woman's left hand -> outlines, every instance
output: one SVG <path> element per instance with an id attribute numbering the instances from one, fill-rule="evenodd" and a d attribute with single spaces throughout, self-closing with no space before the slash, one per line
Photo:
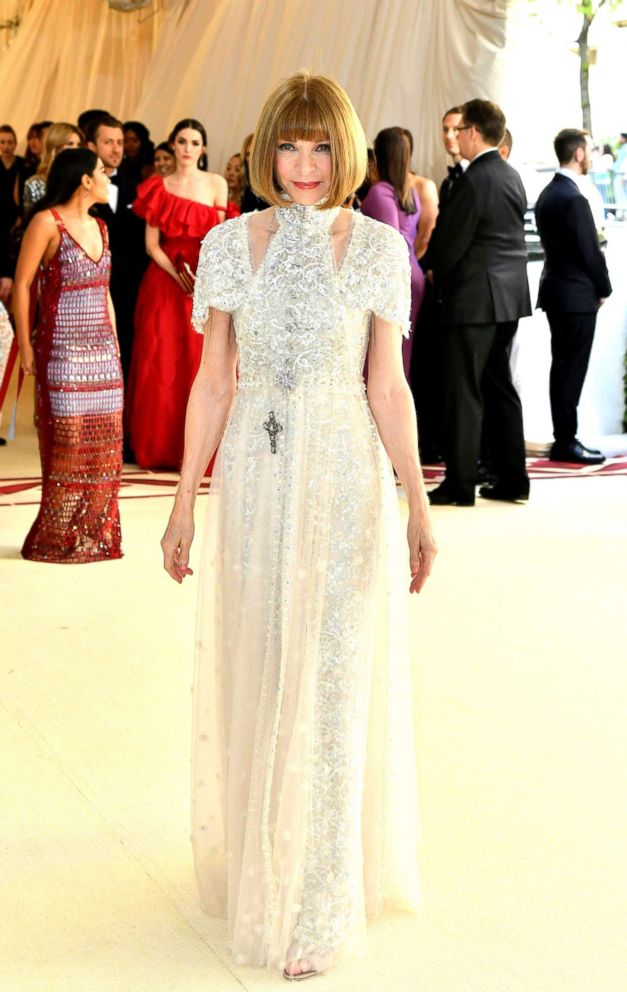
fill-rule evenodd
<path id="1" fill-rule="evenodd" d="M 432 569 L 434 560 L 438 550 L 433 536 L 428 510 L 419 514 L 410 512 L 407 535 L 410 555 L 410 568 L 412 579 L 410 586 L 410 593 L 419 593 L 424 585 Z"/>

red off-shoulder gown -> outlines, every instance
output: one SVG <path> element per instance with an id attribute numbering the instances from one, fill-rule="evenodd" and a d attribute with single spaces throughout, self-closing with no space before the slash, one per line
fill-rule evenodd
<path id="1" fill-rule="evenodd" d="M 190 389 L 199 366 L 202 348 L 202 337 L 195 333 L 191 324 L 192 298 L 182 290 L 172 277 L 151 260 L 141 284 L 135 312 L 135 333 L 125 412 L 129 440 L 139 466 L 146 469 L 180 469 L 183 454 L 185 413 Z M 225 212 L 175 195 L 166 190 L 161 176 L 154 175 L 140 184 L 133 210 L 150 225 L 160 229 L 162 249 L 176 265 L 177 259 L 187 261 L 195 273 L 197 267 L 201 242 L 206 233 L 224 218 Z M 237 216 L 230 204 L 225 217 Z"/>

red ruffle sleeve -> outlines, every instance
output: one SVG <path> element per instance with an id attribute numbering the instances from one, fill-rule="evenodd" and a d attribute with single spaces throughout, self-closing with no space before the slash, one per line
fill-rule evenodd
<path id="1" fill-rule="evenodd" d="M 201 238 L 222 219 L 215 206 L 210 207 L 185 198 L 174 195 L 165 188 L 162 175 L 153 175 L 138 186 L 137 197 L 133 204 L 133 211 L 151 226 L 156 227 L 167 237 L 172 238 L 180 237 Z M 227 206 L 226 219 L 237 214 L 230 214 Z"/>

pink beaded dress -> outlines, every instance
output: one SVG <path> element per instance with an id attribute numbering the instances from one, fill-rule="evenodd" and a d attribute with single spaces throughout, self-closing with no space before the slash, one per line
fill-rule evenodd
<path id="1" fill-rule="evenodd" d="M 60 233 L 59 248 L 40 277 L 40 319 L 34 342 L 36 366 L 36 414 L 42 470 L 42 497 L 40 509 L 21 551 L 25 559 L 62 563 L 85 563 L 122 557 L 118 499 L 122 465 L 122 426 L 123 386 L 117 339 L 110 319 L 107 296 L 110 271 L 110 255 L 105 224 L 99 220 L 103 243 L 101 258 L 94 260 L 69 233 L 56 211 L 52 211 Z"/>

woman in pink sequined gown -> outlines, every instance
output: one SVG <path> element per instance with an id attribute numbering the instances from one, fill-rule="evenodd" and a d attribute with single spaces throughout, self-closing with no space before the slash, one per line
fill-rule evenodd
<path id="1" fill-rule="evenodd" d="M 111 302 L 109 294 L 110 258 L 105 223 L 88 215 L 92 204 L 107 202 L 108 179 L 101 161 L 88 149 L 71 149 L 59 153 L 49 175 L 47 196 L 39 204 L 25 234 L 15 279 L 14 307 L 22 368 L 27 375 L 36 374 L 36 413 L 42 471 L 42 498 L 40 510 L 21 551 L 25 559 L 60 563 L 85 563 L 122 557 L 118 497 L 122 465 L 122 426 L 123 384 Z M 30 320 L 30 288 L 40 267 L 40 320 L 31 343 Z"/>

